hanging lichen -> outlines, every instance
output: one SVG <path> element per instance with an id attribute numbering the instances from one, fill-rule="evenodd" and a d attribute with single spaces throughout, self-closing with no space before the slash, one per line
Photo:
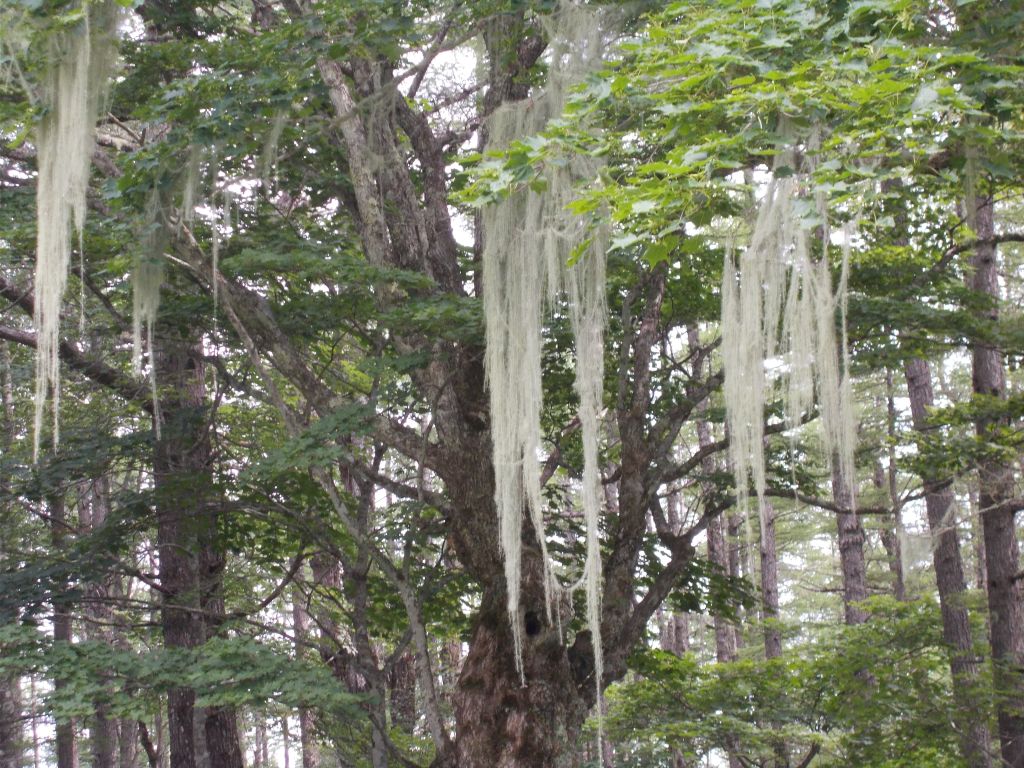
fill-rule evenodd
<path id="1" fill-rule="evenodd" d="M 149 372 L 154 410 L 154 429 L 158 440 L 160 436 L 160 411 L 157 393 L 154 328 L 160 301 L 160 291 L 164 274 L 164 256 L 169 240 L 169 232 L 166 207 L 159 190 L 154 188 L 149 194 L 140 239 L 140 250 L 135 259 L 132 274 L 133 302 L 133 369 L 136 374 L 142 373 L 142 356 L 144 345 L 149 354 Z"/>
<path id="2" fill-rule="evenodd" d="M 264 193 L 269 195 L 272 189 L 271 185 L 272 177 L 277 166 L 277 159 L 279 142 L 287 122 L 288 110 L 284 109 L 277 112 L 265 139 L 259 166 L 259 176 Z"/>
<path id="3" fill-rule="evenodd" d="M 547 169 L 544 191 L 522 189 L 483 210 L 483 292 L 487 342 L 485 364 L 490 395 L 496 504 L 507 589 L 507 608 L 513 633 L 516 667 L 523 675 L 521 597 L 523 511 L 527 512 L 541 552 L 548 617 L 550 622 L 552 590 L 558 589 L 547 554 L 540 487 L 540 418 L 542 406 L 541 356 L 544 314 L 564 289 L 576 346 L 576 387 L 584 449 L 582 497 L 587 532 L 587 554 L 583 578 L 587 599 L 587 623 L 593 635 L 597 690 L 600 698 L 603 663 L 600 627 L 601 575 L 599 524 L 601 505 L 598 450 L 603 389 L 603 335 L 605 324 L 605 240 L 602 232 L 589 232 L 584 222 L 567 210 L 583 180 L 591 181 L 598 176 L 599 161 L 575 155 Z M 600 62 L 603 46 L 602 17 L 568 2 L 560 6 L 551 29 L 552 61 L 544 91 L 528 100 L 504 105 L 488 119 L 488 148 L 502 150 L 514 141 L 541 132 L 550 120 L 562 115 L 570 89 Z"/>
<path id="4" fill-rule="evenodd" d="M 809 200 L 800 190 L 809 182 L 810 160 L 804 160 L 809 170 L 795 174 L 796 154 L 790 150 L 778 154 L 775 170 L 762 198 L 749 244 L 741 253 L 738 265 L 731 250 L 726 255 L 722 290 L 723 384 L 730 440 L 730 455 L 741 505 L 746 502 L 748 483 L 753 483 L 763 524 L 766 479 L 764 461 L 764 411 L 767 388 L 765 361 L 781 359 L 783 404 L 788 428 L 795 428 L 818 401 L 827 460 L 847 478 L 853 478 L 855 435 L 845 324 L 847 264 L 852 228 L 844 230 L 843 267 L 838 286 L 834 292 L 828 258 L 830 237 L 824 197 L 818 193 Z M 820 258 L 812 259 L 810 248 L 813 227 L 823 243 Z M 844 330 L 840 343 L 836 334 L 836 309 L 839 309 Z M 816 135 L 811 134 L 810 149 L 816 149 Z"/>
<path id="5" fill-rule="evenodd" d="M 37 233 L 34 322 L 38 332 L 35 392 L 34 453 L 38 456 L 44 408 L 48 393 L 53 393 L 53 438 L 55 446 L 59 439 L 59 325 L 62 302 L 66 286 L 74 231 L 81 234 L 86 219 L 86 196 L 92 155 L 95 143 L 95 125 L 116 59 L 116 35 L 119 12 L 115 1 L 88 3 L 82 22 L 74 27 L 51 34 L 47 42 L 47 68 L 39 88 L 43 110 L 36 134 L 38 169 L 37 192 Z"/>

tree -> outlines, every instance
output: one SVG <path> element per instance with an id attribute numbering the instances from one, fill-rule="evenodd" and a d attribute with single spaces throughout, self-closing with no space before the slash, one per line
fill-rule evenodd
<path id="1" fill-rule="evenodd" d="M 65 394 L 65 408 L 98 442 L 68 440 L 51 461 L 71 478 L 122 477 L 103 531 L 119 532 L 101 566 L 82 574 L 37 556 L 21 570 L 43 576 L 6 598 L 23 625 L 52 597 L 118 572 L 153 591 L 158 606 L 104 597 L 134 618 L 133 644 L 162 650 L 148 666 L 128 647 L 109 655 L 80 636 L 72 649 L 17 644 L 24 658 L 118 664 L 127 683 L 103 694 L 161 734 L 152 710 L 166 705 L 172 768 L 240 768 L 238 712 L 255 717 L 261 740 L 277 705 L 299 710 L 304 766 L 316 764 L 317 738 L 351 761 L 472 766 L 573 765 L 599 693 L 633 668 L 676 685 L 693 658 L 655 664 L 642 651 L 659 608 L 735 615 L 746 587 L 727 566 L 723 514 L 754 536 L 745 499 L 772 498 L 777 515 L 762 516 L 764 614 L 783 614 L 772 531 L 805 502 L 838 521 L 850 657 L 841 669 L 802 642 L 782 653 L 781 618 L 767 627 L 764 664 L 748 641 L 734 671 L 699 676 L 694 706 L 731 712 L 722 730 L 686 743 L 726 749 L 737 760 L 894 759 L 886 738 L 929 760 L 950 741 L 870 713 L 902 702 L 889 683 L 941 701 L 921 722 L 943 723 L 953 693 L 939 666 L 934 616 L 922 603 L 883 608 L 913 625 L 897 637 L 869 619 L 873 567 L 862 519 L 904 503 L 893 496 L 877 507 L 857 500 L 863 473 L 837 450 L 829 413 L 855 396 L 846 383 L 901 364 L 916 333 L 966 345 L 984 337 L 976 324 L 957 331 L 973 300 L 949 285 L 963 255 L 977 245 L 952 212 L 965 187 L 964 127 L 974 113 L 1011 113 L 1022 71 L 1008 49 L 968 50 L 934 3 L 729 3 L 605 8 L 590 36 L 576 42 L 552 20 L 572 14 L 553 2 L 146 2 L 124 11 L 120 68 L 98 130 L 77 274 L 85 333 L 66 322 L 57 353 L 73 390 L 120 405 L 96 415 Z M 756 358 L 748 380 L 761 382 L 743 426 L 722 414 L 719 323 L 735 247 L 746 248 L 764 178 L 786 182 L 787 228 L 813 247 L 793 303 L 817 290 L 815 360 L 832 360 L 834 377 L 777 390 Z M 83 32 L 83 16 L 112 3 L 17 4 L 4 34 L 2 293 L 22 315 L 5 314 L 0 336 L 45 351 L 46 334 L 25 327 L 40 289 L 24 275 L 36 233 L 32 194 L 48 163 L 44 128 L 65 105 L 32 98 L 63 58 L 49 43 Z M 581 360 L 580 282 L 550 294 L 546 316 L 523 274 L 580 274 L 598 260 L 609 258 L 586 288 L 608 311 L 606 334 L 587 365 L 603 374 L 603 394 L 573 382 Z M 528 392 L 519 454 L 494 464 L 501 389 Z M 481 302 L 487 291 L 515 284 L 530 307 L 530 335 L 491 336 L 508 317 Z M 497 283 L 492 250 L 545 236 L 571 242 L 550 248 L 550 265 L 511 264 Z M 544 94 L 573 47 L 608 47 L 603 69 L 584 70 L 555 101 Z M 924 494 L 984 463 L 948 467 L 921 438 Z M 520 343 L 534 346 L 529 371 L 512 369 L 508 388 L 485 360 Z M 538 205 L 553 232 L 493 228 L 497 211 L 528 210 Z M 884 674 L 868 662 L 872 643 L 924 654 Z M 716 458 L 733 444 L 733 463 L 763 452 L 765 471 L 729 480 Z M 597 488 L 605 490 L 600 611 L 595 599 L 597 532 L 591 515 Z M 855 701 L 813 701 L 813 679 L 833 672 Z M 440 673 L 439 637 L 468 647 L 455 681 Z M 804 694 L 801 712 L 778 709 L 776 671 Z M 543 497 L 496 503 L 508 479 L 543 488 Z M 1010 159 L 980 172 L 1015 190 L 1020 170 Z M 24 499 L 32 469 L 23 449 L 10 500 Z M 903 247 L 887 205 L 896 198 L 910 209 Z M 744 711 L 743 673 L 757 678 L 756 712 Z M 757 331 L 774 348 L 788 324 L 766 320 Z M 1006 129 L 981 133 L 983 147 L 1005 154 Z M 984 429 L 981 436 L 1016 457 L 1014 437 Z M 718 637 L 722 662 L 739 646 L 721 620 Z M 678 760 L 686 732 L 656 733 Z M 144 631 L 143 611 L 159 608 L 160 638 Z M 72 542 L 80 553 L 101 545 L 99 530 Z M 803 366 L 795 341 L 779 351 L 793 369 Z M 978 96 L 945 85 L 954 75 L 977 87 Z M 1012 510 L 998 543 L 1016 543 Z M 884 340 L 873 335 L 879 313 L 888 313 Z M 1013 400 L 990 423 L 1011 424 Z M 844 241 L 829 236 L 830 222 L 848 226 Z M 695 554 L 706 531 L 711 565 Z M 795 730 L 764 739 L 765 723 Z M 53 502 L 76 504 L 62 482 Z M 63 687 L 52 701 L 77 711 Z M 850 357 L 840 336 L 848 313 Z M 591 583 L 586 600 L 567 586 Z M 521 135 L 496 137 L 513 120 Z"/>

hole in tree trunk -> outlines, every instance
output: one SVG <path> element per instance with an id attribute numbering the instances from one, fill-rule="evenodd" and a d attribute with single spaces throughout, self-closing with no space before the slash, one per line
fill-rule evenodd
<path id="1" fill-rule="evenodd" d="M 525 613 L 525 629 L 528 636 L 535 636 L 540 633 L 542 626 L 539 616 L 535 612 L 529 611 Z"/>

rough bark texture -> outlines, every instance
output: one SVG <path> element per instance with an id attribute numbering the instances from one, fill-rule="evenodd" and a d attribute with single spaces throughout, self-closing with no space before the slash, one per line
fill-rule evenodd
<path id="1" fill-rule="evenodd" d="M 838 539 L 842 583 L 845 624 L 852 625 L 867 622 L 868 614 L 859 604 L 868 597 L 864 551 L 864 532 L 859 518 L 853 511 L 837 513 Z M 852 510 L 854 503 L 854 492 L 851 483 L 843 477 L 837 460 L 833 464 L 832 476 L 833 496 L 838 507 L 845 510 Z"/>
<path id="2" fill-rule="evenodd" d="M 504 595 L 493 593 L 485 596 L 454 698 L 456 719 L 460 726 L 456 742 L 456 761 L 451 765 L 505 768 L 574 766 L 576 737 L 588 712 L 587 699 L 580 686 L 592 688 L 592 679 L 574 669 L 556 628 L 544 623 L 543 591 L 538 581 L 532 588 L 522 590 L 528 616 L 523 658 L 526 686 L 522 685 L 513 661 L 511 631 L 506 617 Z M 587 654 L 579 653 L 574 659 L 580 666 L 588 663 Z"/>
<path id="3" fill-rule="evenodd" d="M 416 720 L 416 684 L 415 661 L 411 653 L 406 652 L 398 658 L 393 667 L 389 682 L 391 719 L 392 724 L 401 728 L 408 733 L 412 733 L 414 729 Z"/>
<path id="4" fill-rule="evenodd" d="M 204 410 L 205 400 L 202 354 L 199 348 L 186 342 L 174 343 L 169 340 L 159 346 L 157 352 L 157 378 L 167 393 L 161 404 L 162 427 L 161 438 L 156 444 L 154 463 L 161 584 L 163 601 L 161 619 L 165 646 L 169 648 L 192 648 L 202 644 L 205 635 L 200 612 L 202 587 L 199 575 L 202 542 L 210 539 L 210 451 Z M 168 725 L 171 768 L 196 768 L 195 693 L 191 688 L 179 687 L 168 692 Z"/>
<path id="5" fill-rule="evenodd" d="M 1014 497 L 1014 468 L 997 459 L 984 458 L 979 465 L 979 500 L 985 548 L 991 649 L 996 668 L 996 685 L 1008 697 L 998 709 L 998 723 L 1002 757 L 1005 763 L 1016 768 L 1024 765 L 1024 605 L 1021 593 L 1019 545 L 1015 528 L 1014 511 L 1007 503 Z M 972 382 L 975 395 L 1006 399 L 1005 370 L 1001 350 L 989 339 L 976 339 L 972 351 Z M 995 246 L 983 244 L 976 247 L 972 258 L 973 290 L 990 299 L 989 307 L 979 313 L 979 319 L 993 330 L 999 315 L 998 263 Z M 981 240 L 989 240 L 994 234 L 993 205 L 991 197 L 978 200 L 976 233 Z M 1005 420 L 982 417 L 976 423 L 977 435 L 983 440 L 989 440 L 993 432 L 1008 425 Z"/>

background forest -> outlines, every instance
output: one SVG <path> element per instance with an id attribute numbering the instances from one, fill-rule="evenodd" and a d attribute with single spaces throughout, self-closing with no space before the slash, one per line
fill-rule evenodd
<path id="1" fill-rule="evenodd" d="M 0 768 L 214 768 L 687 766 L 1024 766 L 1024 571 L 1021 566 L 1024 240 L 1024 6 L 995 0 L 736 0 L 597 4 L 535 0 L 0 0 Z"/>

